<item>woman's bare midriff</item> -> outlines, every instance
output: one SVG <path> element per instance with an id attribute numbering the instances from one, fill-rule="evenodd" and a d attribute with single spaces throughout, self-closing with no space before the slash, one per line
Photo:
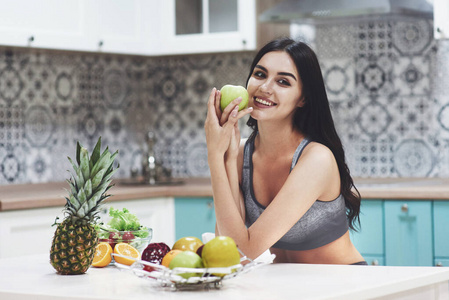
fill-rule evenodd
<path id="1" fill-rule="evenodd" d="M 364 259 L 350 241 L 349 232 L 348 230 L 345 234 L 336 240 L 328 244 L 318 248 L 309 250 L 300 251 L 279 249 L 280 248 L 270 248 L 271 253 L 276 254 L 275 263 L 300 263 L 323 264 L 352 264 L 358 262 L 365 260 Z"/>

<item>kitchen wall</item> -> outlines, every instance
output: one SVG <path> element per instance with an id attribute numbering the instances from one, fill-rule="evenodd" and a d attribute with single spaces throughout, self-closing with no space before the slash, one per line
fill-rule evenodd
<path id="1" fill-rule="evenodd" d="M 433 25 L 431 21 L 380 20 L 361 22 L 356 24 L 322 25 L 314 27 L 294 25 L 291 29 L 293 37 L 307 41 L 316 51 L 319 57 L 338 132 L 342 138 L 346 151 L 348 163 L 353 175 L 363 177 L 449 177 L 449 41 L 433 41 Z"/>
<path id="2" fill-rule="evenodd" d="M 9 48 L 0 48 L 0 184 L 59 181 L 69 177 L 67 170 L 71 169 L 66 156 L 75 157 L 76 140 L 91 150 L 100 135 L 104 144 L 109 146 L 112 151 L 119 150 L 118 161 L 120 165 L 117 177 L 129 177 L 131 168 L 140 169 L 142 156 L 145 149 L 145 133 L 150 130 L 156 132 L 156 155 L 165 167 L 172 169 L 172 174 L 177 177 L 196 176 L 209 176 L 204 131 L 204 123 L 208 94 L 213 86 L 220 87 L 227 83 L 244 84 L 253 53 L 233 53 L 164 57 L 146 57 Z"/>
<path id="3" fill-rule="evenodd" d="M 73 156 L 77 139 L 91 150 L 99 135 L 111 149 L 120 151 L 118 177 L 129 177 L 131 168 L 140 168 L 140 160 L 145 149 L 144 136 L 148 130 L 156 131 L 156 152 L 159 159 L 177 177 L 208 176 L 208 171 L 203 124 L 206 113 L 207 96 L 213 86 L 220 87 L 227 83 L 244 85 L 253 52 L 228 53 L 163 57 L 144 57 L 0 47 L 0 184 L 59 181 L 67 179 L 70 166 L 66 156 Z M 420 176 L 449 177 L 449 42 L 432 40 L 432 24 L 426 21 L 403 22 L 379 21 L 349 25 L 319 26 L 312 30 L 303 28 L 293 31 L 295 37 L 309 42 L 317 52 L 320 59 L 336 124 L 345 146 L 348 162 L 354 176 L 369 177 L 401 177 Z M 243 137 L 250 133 L 242 121 Z"/>

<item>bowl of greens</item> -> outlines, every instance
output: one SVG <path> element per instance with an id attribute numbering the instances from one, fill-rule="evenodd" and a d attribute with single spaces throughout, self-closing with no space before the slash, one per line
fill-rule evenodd
<path id="1" fill-rule="evenodd" d="M 99 239 L 99 242 L 108 242 L 114 250 L 115 245 L 119 243 L 128 243 L 139 251 L 141 254 L 143 251 L 150 242 L 152 237 L 152 229 L 141 225 L 137 216 L 131 213 L 125 207 L 121 210 L 110 207 L 109 214 L 111 218 L 107 223 L 101 223 L 96 226 Z"/>

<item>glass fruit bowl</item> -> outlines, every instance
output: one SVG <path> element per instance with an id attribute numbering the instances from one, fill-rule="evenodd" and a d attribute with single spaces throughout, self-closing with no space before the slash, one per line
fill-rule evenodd
<path id="1" fill-rule="evenodd" d="M 263 265 L 272 263 L 275 255 L 271 255 L 271 260 L 261 261 L 252 260 L 244 256 L 240 259 L 241 263 L 233 266 L 221 268 L 178 268 L 170 269 L 164 266 L 146 261 L 142 260 L 136 260 L 135 263 L 129 266 L 118 263 L 115 264 L 116 267 L 132 271 L 138 277 L 147 279 L 154 284 L 162 288 L 167 288 L 173 290 L 187 290 L 210 289 L 221 289 L 223 280 L 230 279 L 241 275 Z"/>
<path id="2" fill-rule="evenodd" d="M 129 244 L 138 250 L 141 255 L 144 249 L 148 246 L 152 238 L 152 228 L 147 228 L 135 231 L 124 231 L 108 230 L 101 228 L 97 230 L 99 238 L 99 242 L 106 242 L 110 244 L 113 250 L 116 244 L 124 242 Z"/>

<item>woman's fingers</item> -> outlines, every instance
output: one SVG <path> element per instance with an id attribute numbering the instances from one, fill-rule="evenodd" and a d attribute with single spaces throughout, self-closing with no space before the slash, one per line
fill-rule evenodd
<path id="1" fill-rule="evenodd" d="M 252 112 L 253 108 L 251 107 L 249 107 L 243 110 L 240 111 L 238 110 L 239 108 L 237 104 L 232 110 L 229 115 L 229 117 L 227 121 L 223 126 L 224 127 L 234 127 L 238 121 L 240 119 L 246 115 Z"/>
<path id="2" fill-rule="evenodd" d="M 209 96 L 208 103 L 208 110 L 206 120 L 217 120 L 218 122 L 218 118 L 215 110 L 216 90 L 217 92 L 216 88 L 213 88 Z"/>
<path id="3" fill-rule="evenodd" d="M 216 114 L 219 120 L 221 120 L 222 114 L 222 112 L 220 108 L 220 104 L 221 94 L 220 90 L 216 90 L 215 95 L 215 108 Z"/>
<path id="4" fill-rule="evenodd" d="M 226 107 L 221 115 L 220 122 L 220 124 L 224 124 L 227 120 L 228 119 L 230 114 L 233 110 L 236 105 L 240 105 L 238 104 L 243 100 L 241 99 L 243 98 L 239 97 L 235 99 Z"/>

